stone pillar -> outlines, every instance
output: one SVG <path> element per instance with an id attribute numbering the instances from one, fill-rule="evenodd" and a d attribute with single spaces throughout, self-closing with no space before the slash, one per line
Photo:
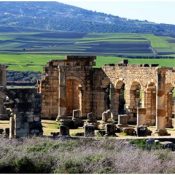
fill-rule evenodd
<path id="1" fill-rule="evenodd" d="M 168 91 L 167 93 L 166 91 L 165 101 L 166 115 L 166 127 L 170 128 L 174 127 L 172 125 L 172 116 L 173 102 L 173 95 L 172 91 Z"/>
<path id="2" fill-rule="evenodd" d="M 156 119 L 156 89 L 155 89 L 152 87 L 148 87 L 147 91 L 146 92 L 146 101 L 145 105 L 146 111 L 146 119 L 148 124 L 151 125 L 155 125 Z"/>
<path id="3" fill-rule="evenodd" d="M 111 101 L 111 110 L 113 114 L 113 120 L 116 121 L 117 121 L 118 113 L 118 108 L 119 94 L 118 95 L 117 91 L 111 83 L 110 87 L 110 91 Z"/>
<path id="4" fill-rule="evenodd" d="M 158 69 L 157 78 L 156 95 L 156 132 L 159 136 L 160 134 L 163 135 L 167 135 L 166 126 L 167 122 L 166 124 L 166 117 L 165 100 L 165 79 L 166 69 L 160 69 L 162 68 Z"/>
<path id="5" fill-rule="evenodd" d="M 125 86 L 125 92 L 124 90 L 125 94 L 125 110 L 129 108 L 130 106 L 130 97 L 131 99 L 130 92 L 130 87 L 127 83 Z"/>
<path id="6" fill-rule="evenodd" d="M 67 126 L 61 125 L 60 128 L 60 136 L 69 136 L 69 128 Z"/>
<path id="7" fill-rule="evenodd" d="M 145 125 L 146 123 L 146 109 L 144 108 L 137 108 L 137 127 L 142 126 L 140 125 Z"/>
<path id="8" fill-rule="evenodd" d="M 85 131 L 84 132 L 84 136 L 87 137 L 94 137 L 95 135 L 95 129 L 94 125 L 92 125 L 86 124 L 84 127 Z"/>
<path id="9" fill-rule="evenodd" d="M 80 110 L 78 108 L 77 110 L 73 110 L 73 119 L 72 117 L 73 121 L 75 119 L 79 119 L 80 117 Z"/>
<path id="10" fill-rule="evenodd" d="M 9 126 L 10 130 L 9 137 L 10 139 L 13 138 L 14 138 L 15 126 L 15 124 L 14 117 L 10 117 L 10 123 L 9 121 L 10 127 Z"/>
<path id="11" fill-rule="evenodd" d="M 65 117 L 66 109 L 66 80 L 65 73 L 62 67 L 59 66 L 59 77 L 58 92 L 58 115 L 57 119 L 63 118 Z"/>
<path id="12" fill-rule="evenodd" d="M 87 116 L 87 122 L 90 123 L 96 123 L 97 121 L 97 120 L 94 114 L 91 112 L 92 113 L 88 113 Z"/>
<path id="13" fill-rule="evenodd" d="M 111 122 L 112 120 L 112 116 L 113 116 L 110 110 L 106 110 L 108 111 L 104 111 L 102 114 L 102 122 Z"/>
<path id="14" fill-rule="evenodd" d="M 118 115 L 118 126 L 127 126 L 128 124 L 128 119 L 129 119 L 127 114 L 122 114 L 124 115 Z"/>
<path id="15" fill-rule="evenodd" d="M 117 136 L 115 135 L 116 129 L 116 125 L 114 124 L 109 123 L 105 125 L 105 132 L 106 132 L 105 136 Z"/>

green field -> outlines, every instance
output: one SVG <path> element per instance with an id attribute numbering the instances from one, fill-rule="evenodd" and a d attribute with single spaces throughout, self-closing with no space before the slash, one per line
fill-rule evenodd
<path id="1" fill-rule="evenodd" d="M 43 70 L 43 68 L 49 60 L 58 59 L 64 59 L 65 57 L 65 55 L 61 55 L 37 54 L 0 54 L 0 63 L 8 65 L 8 70 L 25 71 L 34 71 L 38 72 L 38 71 L 42 72 Z M 129 59 L 129 64 L 160 64 L 160 66 L 175 67 L 175 59 L 136 59 L 132 58 L 134 59 Z M 98 56 L 96 60 L 96 66 L 94 67 L 100 67 L 106 64 L 113 64 L 117 63 L 126 58 L 115 57 L 105 56 Z"/>
<path id="2" fill-rule="evenodd" d="M 128 60 L 130 64 L 159 64 L 163 66 L 175 67 L 175 60 L 171 58 L 172 59 L 167 59 L 167 56 L 174 57 L 175 59 L 175 38 L 164 36 L 157 36 L 150 34 L 142 34 L 114 33 L 90 33 L 57 32 L 53 32 L 43 33 L 40 32 L 36 33 L 0 33 L 0 64 L 7 64 L 9 70 L 28 71 L 38 71 L 42 72 L 43 68 L 49 60 L 58 59 L 63 59 L 67 55 L 98 55 L 96 62 L 96 67 L 100 67 L 106 64 L 113 64 L 117 63 L 126 57 L 131 57 L 133 58 Z M 161 59 L 148 59 L 149 56 L 153 58 L 156 56 L 161 56 Z"/>
<path id="3" fill-rule="evenodd" d="M 143 56 L 147 57 L 162 56 L 174 56 L 175 52 L 175 42 L 174 38 L 165 36 L 156 36 L 152 34 L 118 33 L 84 33 L 62 32 L 49 32 L 45 33 L 0 33 L 0 53 L 37 53 L 66 54 L 89 54 L 111 56 L 135 56 L 140 57 L 138 56 L 144 57 Z"/>

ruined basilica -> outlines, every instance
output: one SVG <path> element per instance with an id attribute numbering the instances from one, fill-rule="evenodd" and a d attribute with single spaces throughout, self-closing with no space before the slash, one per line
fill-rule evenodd
<path id="1" fill-rule="evenodd" d="M 121 62 L 122 63 L 106 65 L 101 68 L 95 68 L 95 61 L 96 57 L 92 56 L 68 56 L 62 60 L 52 60 L 44 67 L 44 75 L 42 79 L 38 81 L 37 88 L 17 87 L 6 87 L 6 66 L 1 65 L 0 70 L 0 92 L 1 96 L 0 115 L 8 115 L 10 120 L 9 134 L 11 138 L 27 136 L 33 133 L 42 135 L 41 119 L 50 119 L 59 120 L 64 125 L 69 125 L 70 129 L 72 125 L 83 126 L 89 126 L 90 130 L 97 129 L 111 128 L 112 125 L 114 134 L 116 130 L 115 126 L 128 126 L 128 124 L 138 126 L 156 126 L 156 131 L 158 135 L 168 135 L 166 128 L 170 128 L 174 127 L 172 122 L 174 117 L 174 100 L 175 74 L 175 68 L 160 67 L 156 64 L 148 65 L 149 64 L 135 65 L 130 65 L 126 59 Z"/>
<path id="2" fill-rule="evenodd" d="M 79 118 L 86 118 L 89 113 L 93 113 L 97 119 L 101 120 L 104 112 L 110 109 L 112 118 L 114 121 L 118 121 L 118 116 L 127 116 L 129 123 L 133 123 L 139 125 L 156 126 L 156 130 L 164 130 L 168 127 L 173 127 L 172 123 L 173 111 L 173 90 L 175 86 L 175 69 L 171 68 L 161 67 L 155 64 L 150 65 L 146 64 L 138 65 L 129 65 L 127 60 L 125 60 L 119 64 L 114 64 L 106 65 L 101 68 L 95 68 L 95 61 L 96 57 L 90 56 L 68 56 L 62 60 L 53 60 L 48 63 L 45 68 L 45 76 L 39 83 L 38 89 L 42 96 L 42 108 L 41 112 L 42 118 L 53 119 L 67 119 L 73 116 L 73 110 L 80 110 Z"/>

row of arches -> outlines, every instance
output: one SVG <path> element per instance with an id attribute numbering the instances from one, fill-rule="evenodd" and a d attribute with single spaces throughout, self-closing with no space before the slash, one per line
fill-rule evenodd
<path id="1" fill-rule="evenodd" d="M 149 121 L 153 124 L 155 123 L 156 113 L 156 87 L 155 83 L 152 82 L 148 84 L 146 88 L 143 89 L 143 88 L 139 82 L 134 81 L 131 85 L 129 89 L 127 89 L 126 85 L 123 81 L 119 81 L 116 85 L 115 87 L 110 83 L 104 88 L 103 86 L 104 98 L 104 111 L 108 109 L 111 109 L 116 115 L 120 114 L 124 114 L 128 112 L 134 113 L 133 114 L 135 118 L 137 114 L 137 108 L 139 107 L 146 108 L 146 115 Z M 85 85 L 81 79 L 73 77 L 69 77 L 67 78 L 66 79 L 66 110 L 65 115 L 70 116 L 72 116 L 72 113 L 74 109 L 80 109 L 80 115 L 82 115 L 84 110 L 86 101 L 85 98 Z M 171 108 L 173 107 L 174 93 L 174 88 L 171 87 L 166 93 L 167 93 L 167 101 L 165 101 L 165 102 L 167 108 Z M 172 115 L 171 109 L 166 111 L 170 111 L 168 115 Z M 92 99 L 92 101 L 94 100 L 96 99 Z"/>

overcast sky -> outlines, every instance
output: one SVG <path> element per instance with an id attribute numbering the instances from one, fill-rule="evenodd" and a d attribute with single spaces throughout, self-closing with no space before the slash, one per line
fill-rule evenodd
<path id="1" fill-rule="evenodd" d="M 56 0 L 59 2 L 63 2 L 63 3 L 72 5 L 76 6 L 95 11 L 102 12 L 128 18 L 131 19 L 135 19 L 146 20 L 159 23 L 164 23 L 175 24 L 175 0 Z"/>

